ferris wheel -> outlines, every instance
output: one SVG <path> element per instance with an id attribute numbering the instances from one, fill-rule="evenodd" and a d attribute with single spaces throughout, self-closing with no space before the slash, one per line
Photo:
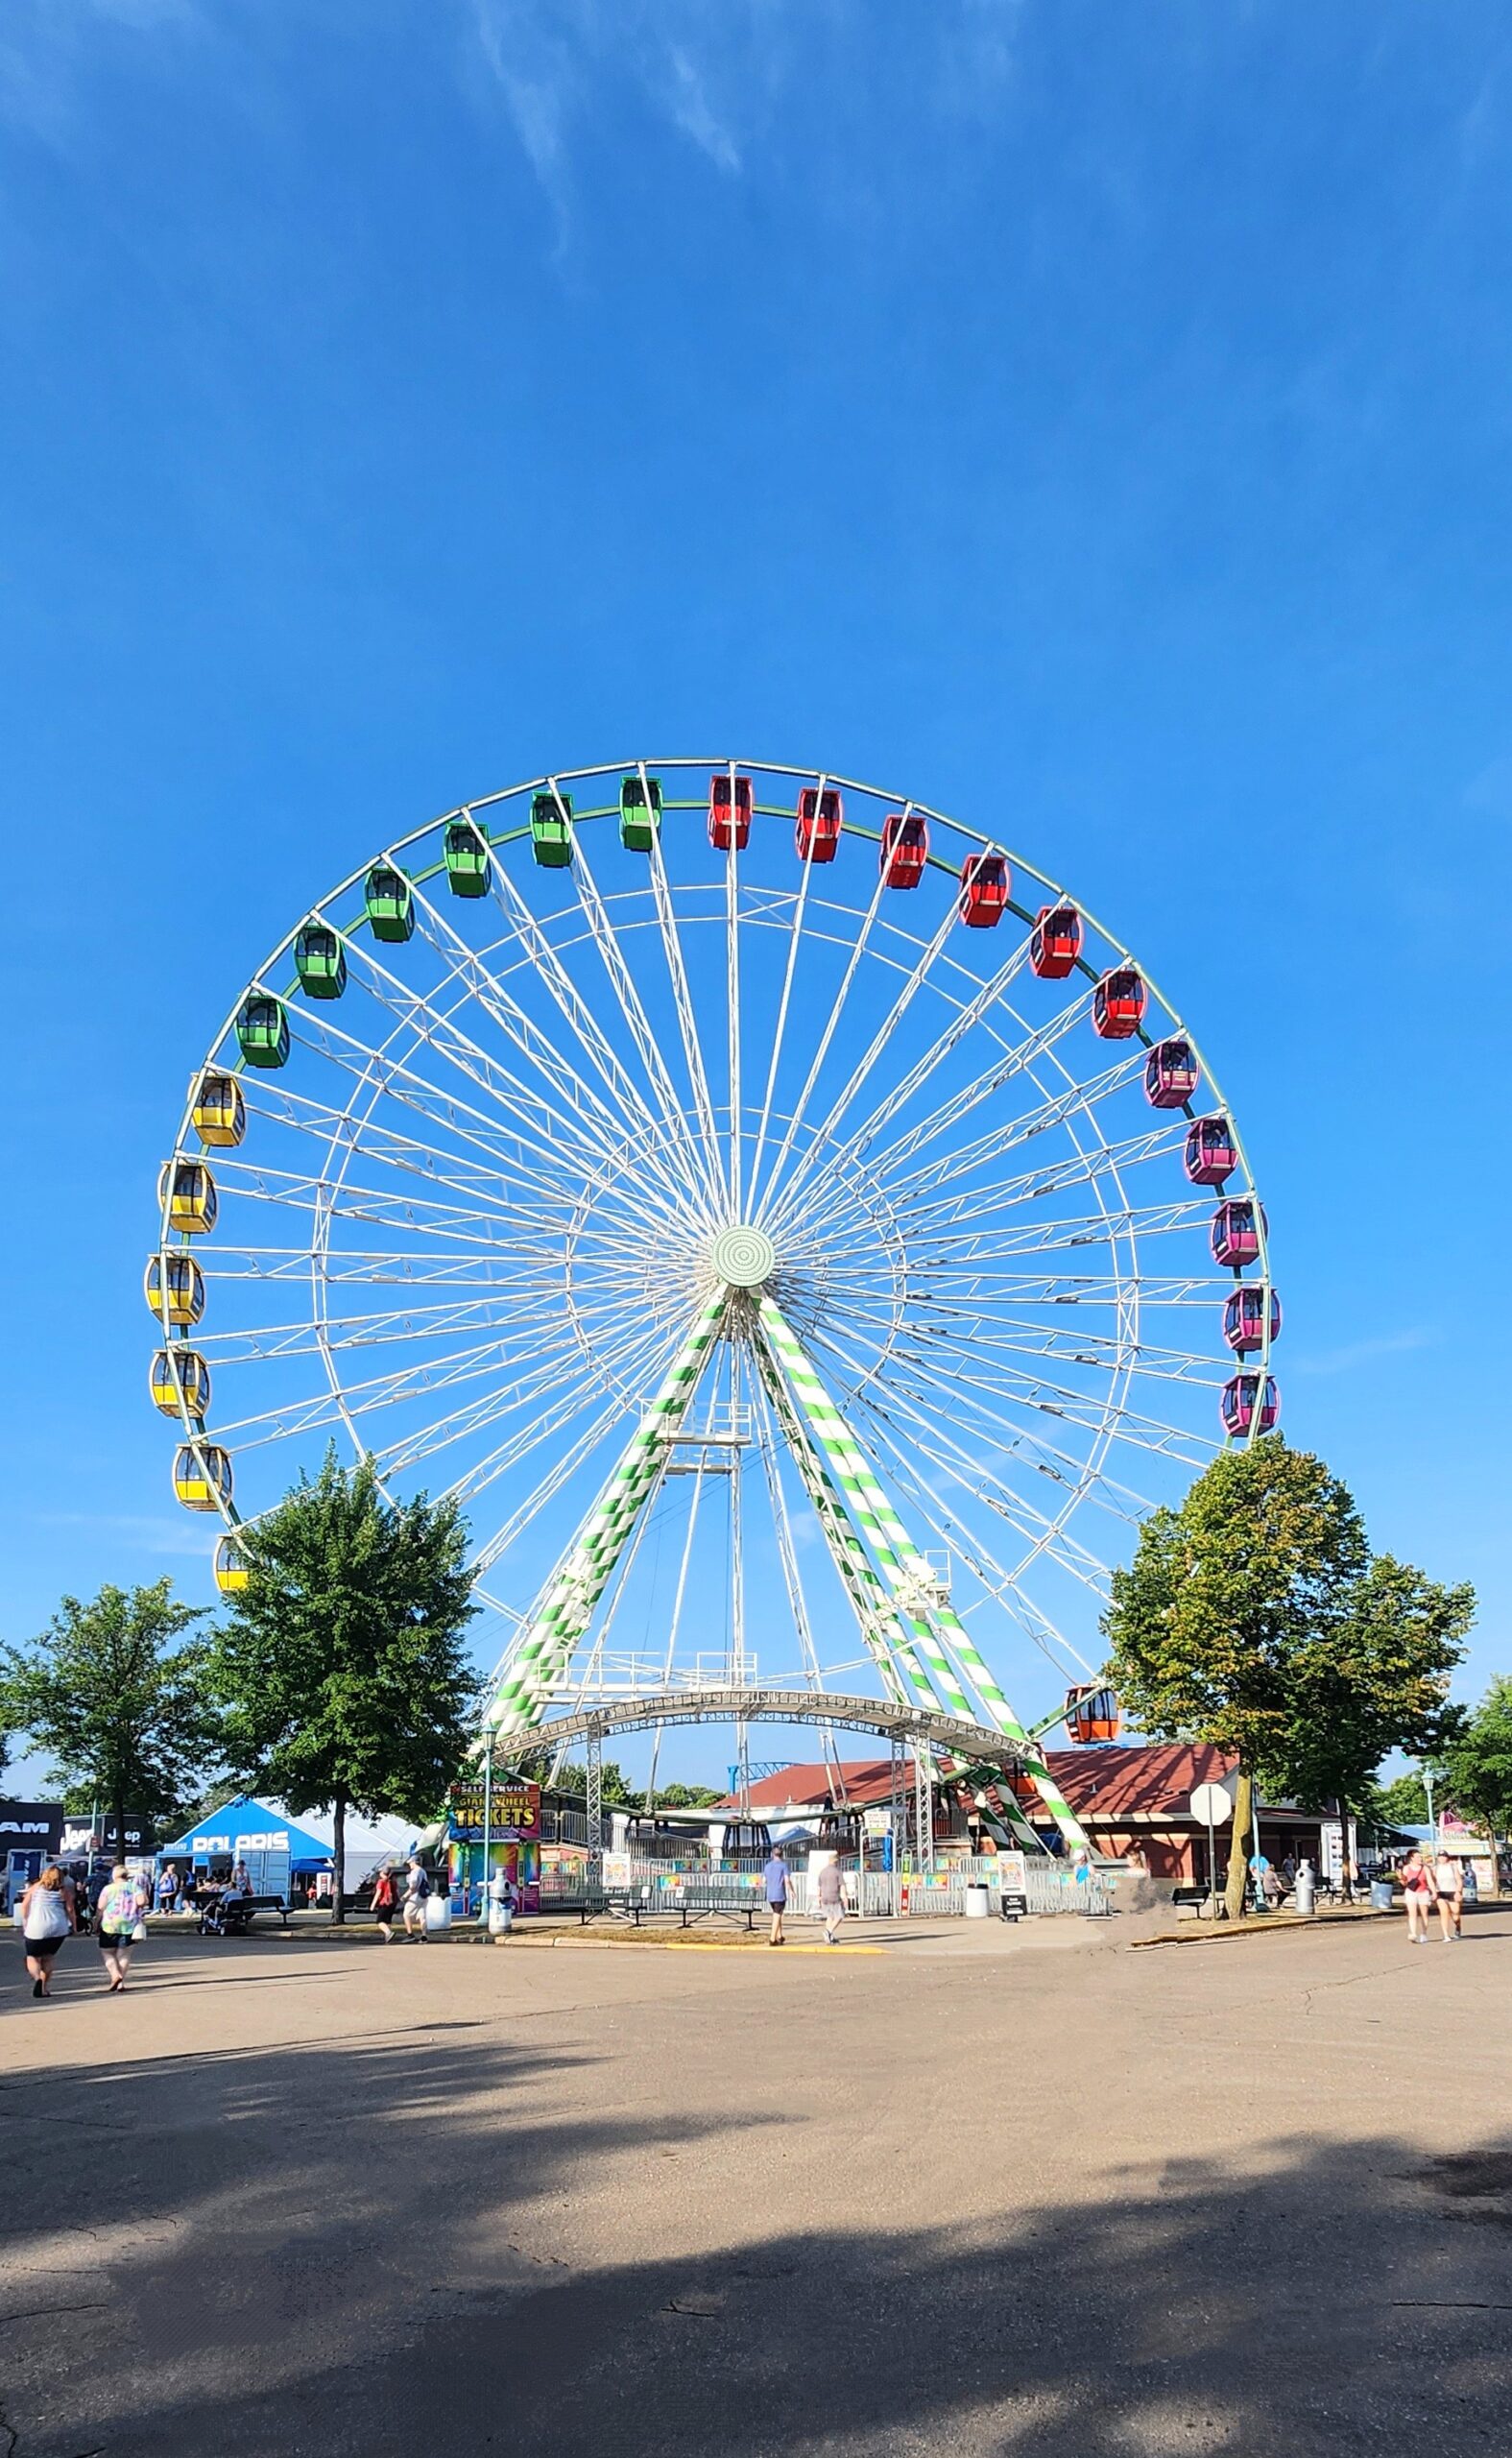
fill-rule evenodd
<path id="1" fill-rule="evenodd" d="M 1128 951 L 1034 863 L 921 803 L 813 770 L 681 759 L 560 772 L 463 805 L 389 848 L 307 911 L 243 992 L 198 1070 L 159 1184 L 160 1234 L 145 1286 L 159 1330 L 151 1394 L 179 1431 L 173 1482 L 186 1506 L 221 1516 L 216 1578 L 230 1593 L 248 1578 L 237 1538 L 330 1443 L 372 1460 L 386 1490 L 451 1495 L 468 1516 L 477 1596 L 499 1619 L 486 1723 L 506 1742 L 593 1701 L 787 1690 L 904 1699 L 1028 1743 L 1004 1687 L 1026 1653 L 1081 1685 L 1111 1561 L 1221 1445 L 1269 1432 L 1279 1416 L 1266 1223 L 1236 1128 L 1193 1037 Z"/>

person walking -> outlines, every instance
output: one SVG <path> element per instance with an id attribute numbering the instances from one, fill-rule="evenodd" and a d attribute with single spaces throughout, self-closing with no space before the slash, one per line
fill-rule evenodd
<path id="1" fill-rule="evenodd" d="M 1461 1937 L 1464 1892 L 1463 1867 L 1457 1857 L 1442 1847 L 1437 1856 L 1432 1874 L 1443 1942 L 1454 1941 Z"/>
<path id="2" fill-rule="evenodd" d="M 1409 1854 L 1401 1870 L 1409 1942 L 1428 1941 L 1429 1911 L 1434 1892 L 1433 1878 L 1419 1849 Z"/>
<path id="3" fill-rule="evenodd" d="M 763 1871 L 764 1895 L 771 1916 L 769 1945 L 780 1946 L 784 1943 L 783 1919 L 787 1902 L 787 1871 L 782 1846 L 774 1845 Z"/>
<path id="4" fill-rule="evenodd" d="M 817 1879 L 817 1898 L 823 1915 L 826 1944 L 832 1945 L 837 1942 L 839 1929 L 845 1917 L 842 1876 L 838 1857 L 820 1868 Z"/>
<path id="5" fill-rule="evenodd" d="M 372 1898 L 372 1909 L 379 1931 L 386 1944 L 394 1942 L 393 1921 L 395 1916 L 396 1897 L 394 1870 L 386 1865 L 379 1869 L 374 1884 Z"/>
<path id="6" fill-rule="evenodd" d="M 115 1865 L 98 1901 L 95 1919 L 97 1938 L 108 1985 L 108 1993 L 118 1993 L 125 1988 L 129 1963 L 137 1929 L 147 1908 L 145 1898 L 124 1863 Z"/>
<path id="7" fill-rule="evenodd" d="M 429 1876 L 418 1857 L 412 1857 L 408 1865 L 403 1910 L 403 1924 L 406 1936 L 426 1942 L 425 1907 L 431 1889 Z"/>
<path id="8" fill-rule="evenodd" d="M 39 1999 L 49 1998 L 55 1959 L 63 1940 L 77 1928 L 71 1899 L 64 1893 L 60 1869 L 55 1865 L 48 1865 L 26 1889 L 20 1900 L 19 1918 L 23 1933 L 26 1967 L 33 1981 L 33 1997 Z"/>

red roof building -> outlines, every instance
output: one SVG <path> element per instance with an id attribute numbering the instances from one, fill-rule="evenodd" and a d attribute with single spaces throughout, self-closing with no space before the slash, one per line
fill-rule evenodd
<path id="1" fill-rule="evenodd" d="M 1207 1881 L 1208 1830 L 1189 1816 L 1189 1797 L 1200 1784 L 1224 1782 L 1236 1762 L 1207 1745 L 1119 1744 L 1050 1749 L 1044 1762 L 1099 1856 L 1129 1861 L 1153 1877 L 1189 1886 Z M 893 1776 L 890 1757 L 842 1762 L 837 1771 L 825 1761 L 795 1764 L 751 1784 L 749 1816 L 776 1829 L 818 1818 L 832 1807 L 856 1810 L 883 1805 L 891 1798 Z M 1277 1864 L 1308 1857 L 1322 1867 L 1322 1820 L 1289 1803 L 1264 1804 L 1259 1814 L 1260 1849 Z M 937 1809 L 937 1840 L 944 1848 L 971 1849 L 973 1840 L 957 1793 L 948 1784 L 941 1789 Z M 1220 1871 L 1226 1868 L 1230 1835 L 1227 1824 L 1215 1835 Z M 732 1795 L 708 1814 L 738 1813 L 740 1805 Z M 1048 1836 L 1053 1831 L 1047 1819 L 1034 1819 Z"/>

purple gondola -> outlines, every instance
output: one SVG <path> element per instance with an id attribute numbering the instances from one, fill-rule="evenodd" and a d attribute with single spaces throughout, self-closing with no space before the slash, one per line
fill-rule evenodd
<path id="1" fill-rule="evenodd" d="M 1246 1284 L 1236 1289 L 1225 1301 L 1223 1309 L 1223 1334 L 1226 1343 L 1236 1356 L 1246 1356 L 1260 1348 L 1265 1341 L 1265 1308 L 1263 1291 L 1258 1285 Z M 1279 1338 L 1282 1326 L 1281 1300 L 1273 1289 L 1269 1302 L 1269 1339 L 1272 1344 Z"/>
<path id="2" fill-rule="evenodd" d="M 1280 1416 L 1280 1398 L 1275 1379 L 1267 1375 L 1263 1379 L 1252 1371 L 1234 1376 L 1224 1386 L 1220 1406 L 1223 1424 L 1230 1436 L 1238 1437 L 1252 1433 L 1268 1434 L 1275 1428 Z"/>
<path id="3" fill-rule="evenodd" d="M 1252 1199 L 1240 1198 L 1222 1201 L 1213 1217 L 1210 1236 L 1211 1248 L 1215 1262 L 1224 1267 L 1240 1270 L 1257 1260 L 1260 1252 L 1260 1225 L 1257 1221 L 1257 1209 Z M 1265 1221 L 1261 1211 L 1259 1223 Z"/>
<path id="4" fill-rule="evenodd" d="M 1200 1069 L 1191 1045 L 1181 1037 L 1161 1042 L 1150 1051 L 1145 1064 L 1145 1091 L 1148 1101 L 1154 1106 L 1164 1109 L 1184 1107 L 1195 1091 L 1200 1077 Z"/>
<path id="5" fill-rule="evenodd" d="M 1221 1115 L 1196 1120 L 1188 1130 L 1185 1145 L 1184 1165 L 1187 1177 L 1192 1184 L 1216 1188 L 1222 1186 L 1237 1166 L 1238 1156 L 1229 1121 Z"/>

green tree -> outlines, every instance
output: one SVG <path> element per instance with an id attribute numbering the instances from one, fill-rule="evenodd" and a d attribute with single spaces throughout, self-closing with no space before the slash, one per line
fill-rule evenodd
<path id="1" fill-rule="evenodd" d="M 1442 1750 L 1441 1774 L 1448 1797 L 1466 1821 L 1481 1825 L 1495 1842 L 1512 1830 L 1512 1677 L 1497 1675 L 1476 1709 L 1461 1719 Z"/>
<path id="2" fill-rule="evenodd" d="M 56 1776 L 82 1804 L 103 1803 L 120 1838 L 131 1813 L 157 1822 L 171 1820 L 210 1771 L 225 1760 L 224 1737 L 206 1687 L 210 1651 L 204 1640 L 184 1638 L 204 1612 L 172 1600 L 170 1578 L 128 1591 L 108 1584 L 87 1603 L 67 1596 L 42 1637 L 28 1651 L 8 1651 L 0 1668 L 0 1713 L 54 1760 Z"/>
<path id="3" fill-rule="evenodd" d="M 473 1613 L 463 1524 L 452 1503 L 392 1505 L 382 1496 L 370 1459 L 348 1471 L 329 1454 L 317 1479 L 304 1479 L 244 1540 L 251 1580 L 231 1602 L 214 1654 L 213 1681 L 225 1704 L 228 1758 L 245 1782 L 276 1794 L 296 1814 L 322 1807 L 334 1817 L 336 1918 L 344 1918 L 345 1824 L 348 1809 L 420 1819 L 435 1815 L 469 1744 L 476 1679 L 464 1652 L 463 1634 Z"/>
<path id="4" fill-rule="evenodd" d="M 1395 1778 L 1383 1785 L 1372 1781 L 1364 1788 L 1360 1807 L 1367 1820 L 1378 1825 L 1404 1828 L 1426 1825 L 1428 1820 L 1428 1795 L 1422 1770 L 1415 1770 Z"/>
<path id="5" fill-rule="evenodd" d="M 674 1783 L 659 1790 L 656 1796 L 657 1806 L 671 1809 L 687 1809 L 711 1807 L 726 1796 L 722 1790 Z"/>
<path id="6" fill-rule="evenodd" d="M 1242 1914 L 1254 1780 L 1310 1801 L 1356 1799 L 1387 1747 L 1429 1747 L 1437 1736 L 1447 1683 L 1475 1610 L 1470 1588 L 1444 1589 L 1386 1556 L 1372 1562 L 1362 1521 L 1350 1494 L 1317 1458 L 1272 1436 L 1244 1450 L 1226 1452 L 1195 1482 L 1179 1510 L 1159 1510 L 1142 1527 L 1134 1564 L 1114 1574 L 1112 1603 L 1103 1625 L 1112 1649 L 1109 1670 L 1138 1725 L 1156 1737 L 1209 1742 L 1239 1762 L 1226 1900 L 1230 1917 Z"/>

